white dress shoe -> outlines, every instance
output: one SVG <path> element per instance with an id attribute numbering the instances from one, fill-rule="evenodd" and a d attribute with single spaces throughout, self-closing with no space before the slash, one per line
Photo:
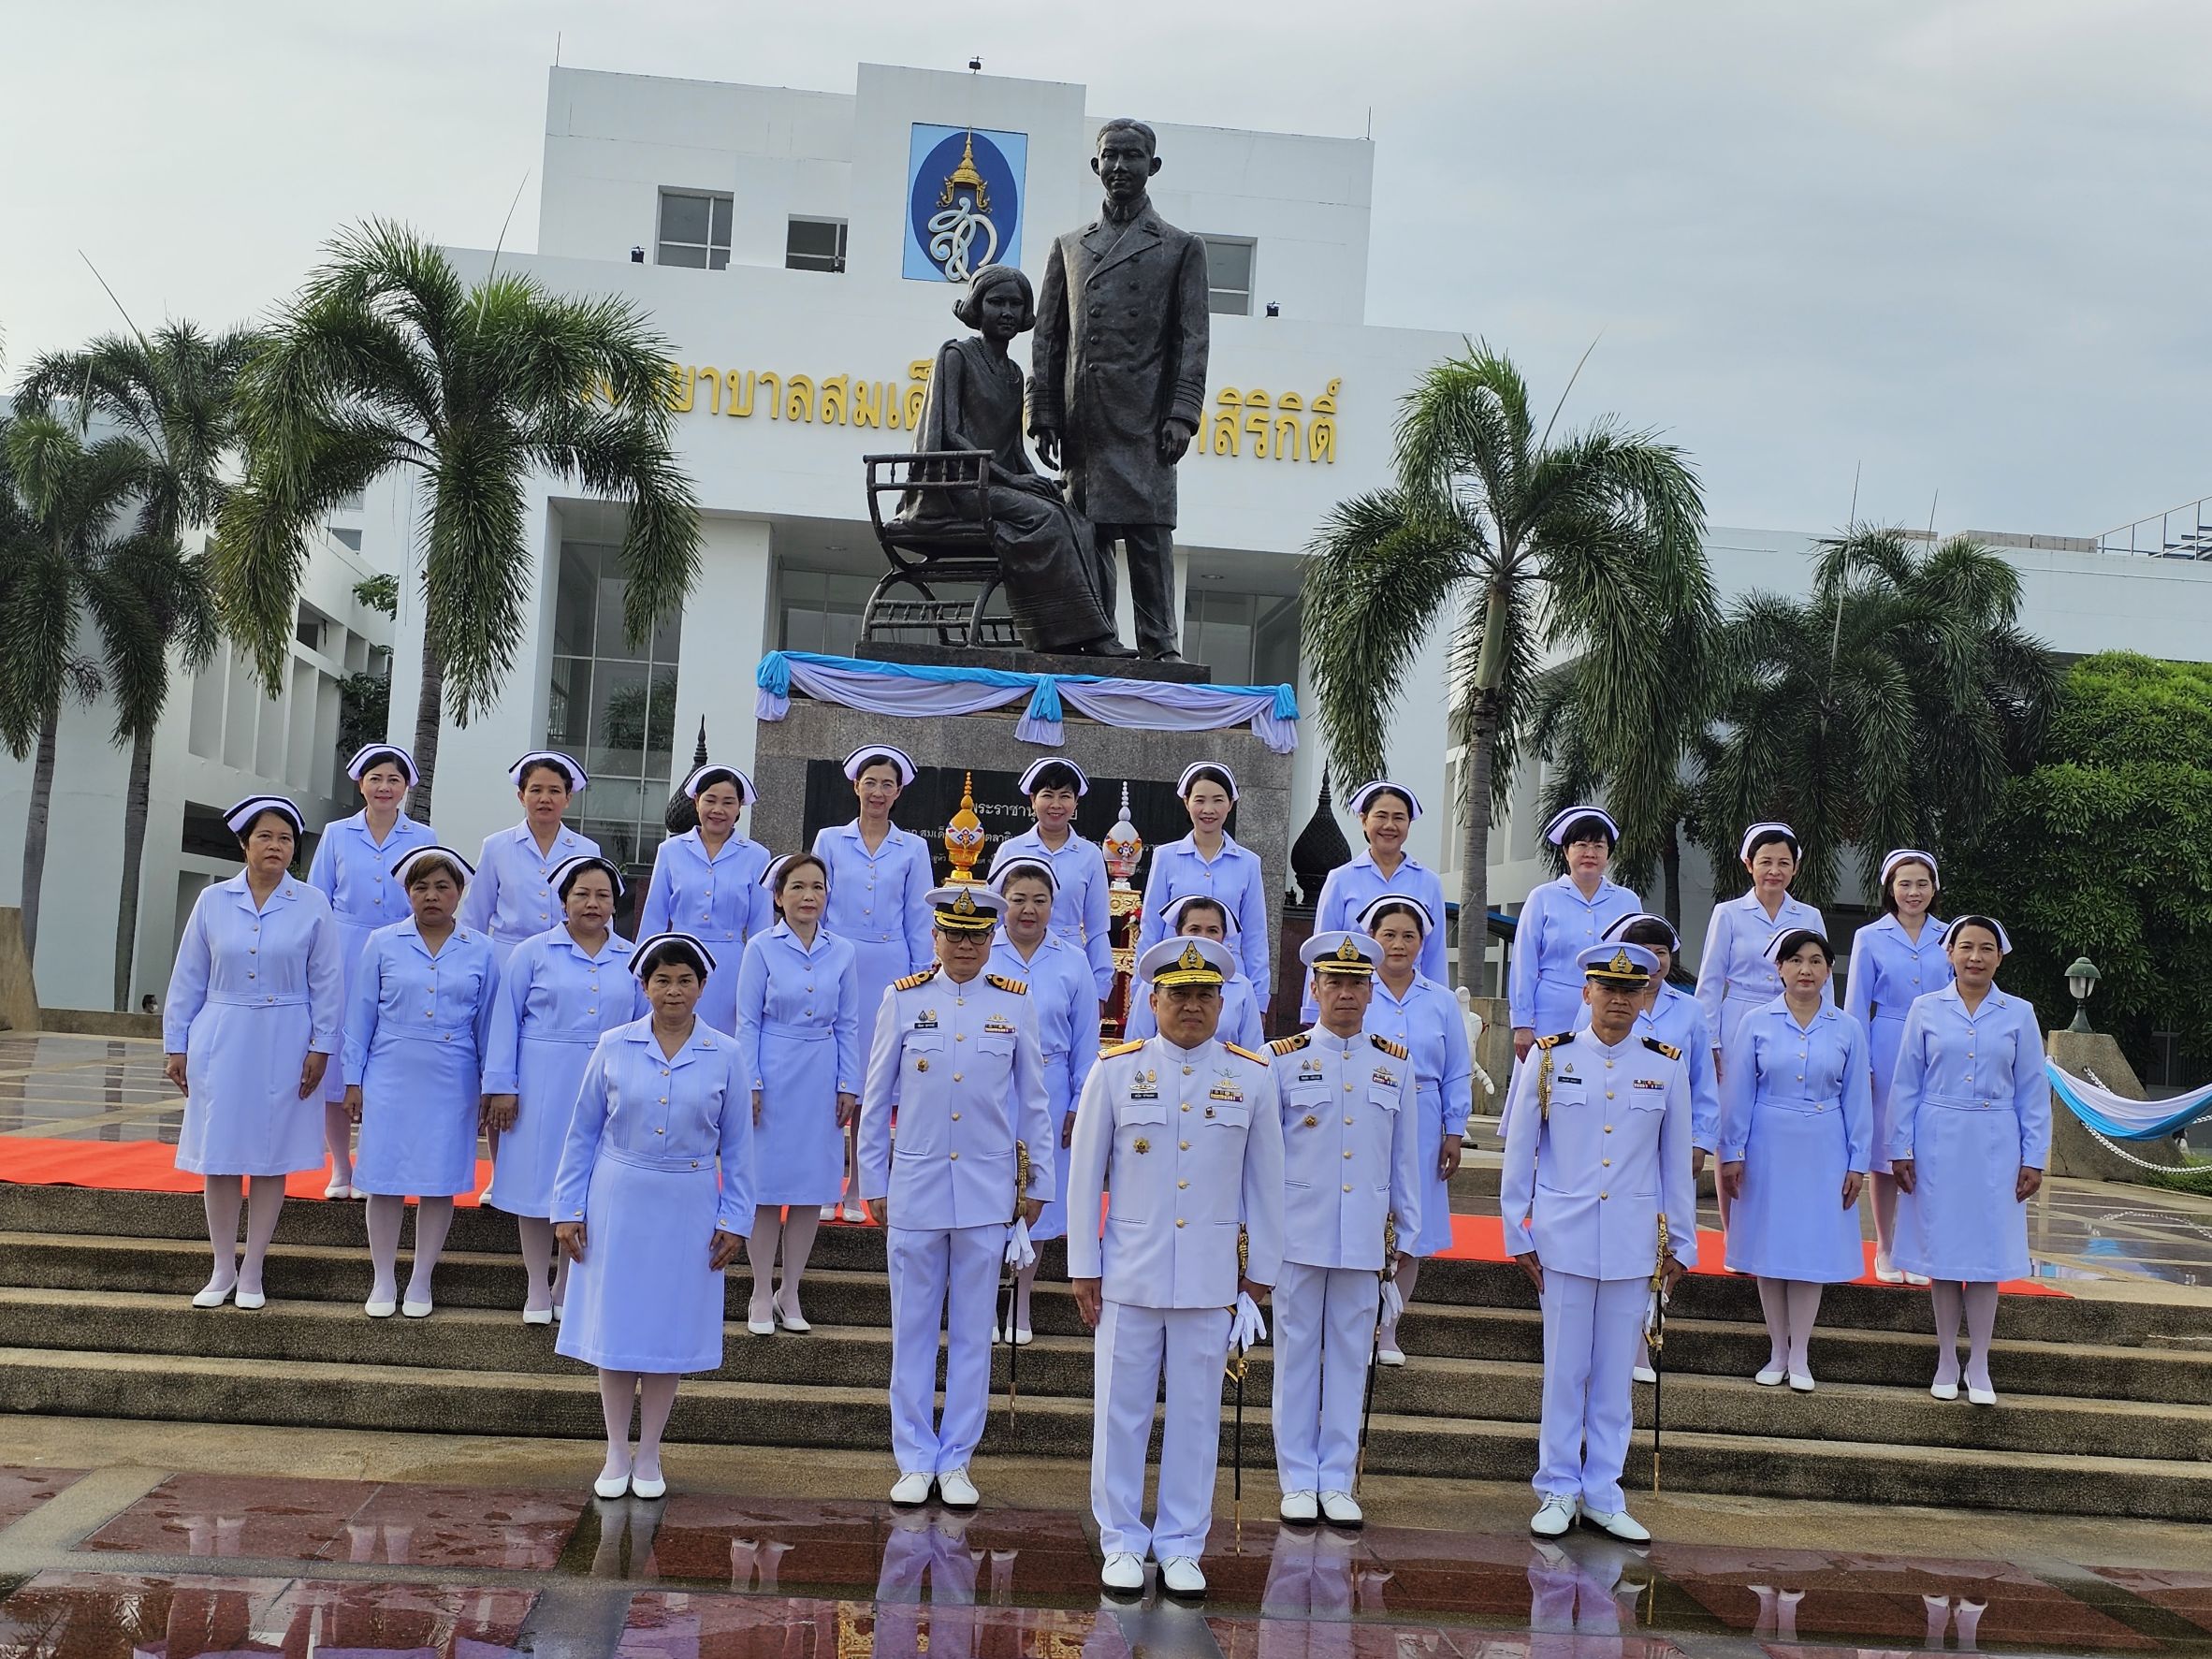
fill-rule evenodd
<path id="1" fill-rule="evenodd" d="M 1016 1346 L 1030 1346 L 1034 1340 L 1033 1331 L 1029 1328 L 1016 1327 L 1013 1332 L 1012 1341 Z"/>
<path id="2" fill-rule="evenodd" d="M 564 1303 L 556 1303 L 552 1310 L 553 1318 L 556 1323 L 561 1322 L 564 1317 Z"/>
<path id="3" fill-rule="evenodd" d="M 903 1474 L 891 1489 L 890 1501 L 895 1505 L 911 1507 L 925 1503 L 928 1499 L 933 1482 L 932 1474 L 916 1472 Z"/>
<path id="4" fill-rule="evenodd" d="M 1169 1557 L 1160 1563 L 1159 1579 L 1161 1587 L 1170 1594 L 1187 1597 L 1202 1596 L 1206 1593 L 1207 1583 L 1197 1559 L 1186 1556 Z"/>
<path id="5" fill-rule="evenodd" d="M 1873 1276 L 1881 1283 L 1894 1285 L 1905 1283 L 1905 1274 L 1899 1270 L 1896 1269 L 1888 1259 L 1878 1256 L 1873 1268 Z"/>
<path id="6" fill-rule="evenodd" d="M 434 1304 L 431 1301 L 416 1301 L 410 1300 L 401 1302 L 400 1312 L 407 1318 L 423 1318 L 428 1317 L 433 1312 Z"/>
<path id="7" fill-rule="evenodd" d="M 784 1330 L 796 1333 L 807 1333 L 811 1332 L 810 1323 L 802 1316 L 787 1315 L 779 1307 L 775 1312 L 775 1322 Z"/>
<path id="8" fill-rule="evenodd" d="M 1959 1390 L 1958 1385 L 1956 1381 L 1948 1382 L 1938 1381 L 1931 1384 L 1929 1393 L 1938 1401 L 1952 1402 L 1957 1400 Z"/>
<path id="9" fill-rule="evenodd" d="M 266 1294 L 262 1291 L 246 1291 L 239 1288 L 233 1295 L 234 1305 L 240 1309 L 255 1310 L 262 1308 L 266 1303 Z"/>
<path id="10" fill-rule="evenodd" d="M 524 1309 L 521 1318 L 526 1325 L 538 1326 L 551 1325 L 554 1316 L 552 1308 L 544 1309 Z"/>
<path id="11" fill-rule="evenodd" d="M 1998 1396 L 1993 1389 L 1977 1388 L 1970 1383 L 1967 1388 L 1967 1397 L 1971 1404 L 1986 1406 L 1992 1406 L 1997 1404 Z"/>
<path id="12" fill-rule="evenodd" d="M 1126 1594 L 1141 1592 L 1144 1581 L 1143 1562 L 1136 1553 L 1123 1551 L 1107 1554 L 1100 1574 L 1102 1586 L 1109 1591 Z"/>
<path id="13" fill-rule="evenodd" d="M 772 1316 L 765 1319 L 749 1318 L 747 1327 L 749 1333 L 756 1336 L 772 1336 L 777 1333 L 778 1326 L 776 1318 Z"/>
<path id="14" fill-rule="evenodd" d="M 841 1219 L 847 1223 L 865 1224 L 867 1219 L 866 1211 L 858 1200 L 847 1200 L 840 1209 Z"/>
<path id="15" fill-rule="evenodd" d="M 1784 1382 L 1788 1374 L 1784 1368 L 1769 1366 L 1762 1369 L 1754 1375 L 1754 1382 L 1761 1387 L 1775 1387 Z"/>
<path id="16" fill-rule="evenodd" d="M 823 1222 L 831 1222 L 838 1219 L 838 1205 L 822 1205 L 820 1216 L 820 1220 Z"/>
<path id="17" fill-rule="evenodd" d="M 1548 1494 L 1529 1524 L 1529 1530 L 1538 1537 L 1552 1538 L 1563 1536 L 1573 1525 L 1577 1516 L 1577 1500 L 1561 1494 Z"/>
<path id="18" fill-rule="evenodd" d="M 629 1490 L 632 1478 L 628 1474 L 617 1475 L 602 1475 L 593 1481 L 593 1492 L 597 1498 L 612 1501 L 623 1497 Z"/>
<path id="19" fill-rule="evenodd" d="M 1319 1493 L 1319 1503 L 1322 1515 L 1332 1525 L 1352 1528 L 1363 1526 L 1364 1517 L 1362 1508 L 1349 1492 L 1339 1491 L 1330 1491 Z"/>
<path id="20" fill-rule="evenodd" d="M 1928 1287 L 1931 1281 L 1928 1275 L 1907 1271 L 1904 1274 L 1904 1282 L 1910 1286 L 1924 1288 Z"/>
<path id="21" fill-rule="evenodd" d="M 1317 1492 L 1311 1491 L 1296 1491 L 1283 1493 L 1279 1506 L 1279 1516 L 1286 1523 L 1304 1525 L 1315 1523 L 1319 1514 Z"/>
<path id="22" fill-rule="evenodd" d="M 211 1287 L 204 1288 L 195 1294 L 191 1304 L 197 1309 L 210 1309 L 221 1306 L 230 1298 L 235 1289 L 235 1284 L 218 1288 Z"/>
<path id="23" fill-rule="evenodd" d="M 1794 1392 L 1807 1393 L 1813 1391 L 1816 1386 L 1814 1377 L 1808 1374 L 1792 1372 L 1788 1376 L 1788 1386 Z"/>
<path id="24" fill-rule="evenodd" d="M 371 1318 L 389 1318 L 399 1310 L 396 1300 L 385 1300 L 371 1299 L 364 1303 L 364 1313 Z"/>
<path id="25" fill-rule="evenodd" d="M 974 1508 L 980 1500 L 980 1493 L 968 1474 L 967 1468 L 938 1473 L 937 1484 L 939 1499 L 949 1507 L 960 1509 Z"/>
<path id="26" fill-rule="evenodd" d="M 632 1494 L 640 1499 L 653 1500 L 664 1498 L 667 1489 L 664 1477 L 648 1478 L 633 1474 L 629 1482 Z"/>
<path id="27" fill-rule="evenodd" d="M 1584 1506 L 1581 1517 L 1583 1524 L 1598 1529 L 1622 1541 L 1632 1543 L 1648 1543 L 1651 1539 L 1651 1533 L 1624 1510 L 1612 1512 L 1596 1511 Z"/>
<path id="28" fill-rule="evenodd" d="M 350 1200 L 354 1195 L 354 1189 L 347 1184 L 334 1181 L 326 1186 L 325 1200 Z"/>
<path id="29" fill-rule="evenodd" d="M 1377 1349 L 1376 1361 L 1381 1367 L 1399 1368 L 1405 1366 L 1407 1362 L 1406 1355 L 1400 1349 L 1395 1347 L 1383 1347 Z"/>
<path id="30" fill-rule="evenodd" d="M 1657 1375 L 1654 1369 L 1648 1365 L 1638 1364 L 1632 1368 L 1632 1378 L 1636 1383 L 1655 1384 L 1657 1380 Z"/>

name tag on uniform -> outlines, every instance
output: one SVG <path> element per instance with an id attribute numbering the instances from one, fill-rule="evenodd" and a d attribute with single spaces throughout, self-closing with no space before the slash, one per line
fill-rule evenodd
<path id="1" fill-rule="evenodd" d="M 938 1028 L 939 1022 L 935 1010 L 923 1010 L 916 1015 L 911 1028 L 917 1030 L 932 1030 Z"/>
<path id="2" fill-rule="evenodd" d="M 1639 1078 L 1633 1081 L 1633 1087 L 1639 1089 L 1663 1090 L 1666 1086 L 1665 1083 L 1660 1080 Z"/>
<path id="3" fill-rule="evenodd" d="M 1300 1081 L 1325 1081 L 1325 1072 L 1320 1061 L 1316 1058 L 1310 1058 L 1302 1063 L 1298 1075 Z"/>

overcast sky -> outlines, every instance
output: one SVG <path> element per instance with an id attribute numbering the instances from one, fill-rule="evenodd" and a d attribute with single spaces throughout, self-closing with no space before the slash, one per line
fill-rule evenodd
<path id="1" fill-rule="evenodd" d="M 1821 531 L 1846 517 L 1857 467 L 1861 517 L 1940 527 L 2088 534 L 2210 491 L 2206 279 L 2212 275 L 2212 7 L 2193 0 L 1269 0 L 1268 4 L 963 5 L 675 0 L 392 0 L 345 7 L 284 0 L 0 0 L 0 325 L 9 365 L 117 324 L 78 250 L 95 262 L 142 327 L 167 314 L 214 323 L 254 317 L 290 290 L 333 227 L 372 214 L 397 216 L 448 242 L 488 246 L 527 172 L 511 244 L 532 247 L 547 65 L 570 65 L 850 92 L 856 59 L 953 68 L 980 51 L 990 73 L 1087 82 L 1092 111 L 1336 136 L 1372 130 L 1377 145 L 1370 321 L 1482 334 L 1518 357 L 1547 406 L 1585 345 L 1603 335 L 1568 406 L 1569 421 L 1608 411 L 1663 430 L 1695 457 L 1716 525 Z"/>

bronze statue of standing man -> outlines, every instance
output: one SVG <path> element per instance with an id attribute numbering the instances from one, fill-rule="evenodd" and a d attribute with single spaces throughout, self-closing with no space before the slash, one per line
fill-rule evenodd
<path id="1" fill-rule="evenodd" d="M 1091 166 L 1103 186 L 1104 203 L 1095 223 L 1055 239 L 1039 297 L 1029 390 L 1028 429 L 1046 466 L 1060 468 L 1071 503 L 1096 525 L 1096 588 L 1106 616 L 1115 614 L 1114 545 L 1127 546 L 1139 650 L 1147 658 L 1180 662 L 1171 552 L 1176 509 L 1175 468 L 1201 423 L 1209 342 L 1208 284 L 1203 240 L 1165 223 L 1151 206 L 1146 186 L 1159 168 L 1156 133 L 1142 122 L 1117 118 L 1101 128 Z"/>

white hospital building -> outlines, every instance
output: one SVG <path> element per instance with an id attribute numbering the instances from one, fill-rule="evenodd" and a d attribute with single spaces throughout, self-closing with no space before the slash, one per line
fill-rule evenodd
<path id="1" fill-rule="evenodd" d="M 946 264 L 1013 261 L 1040 279 L 1052 238 L 1094 218 L 1099 195 L 1086 165 L 1104 119 L 1132 113 L 1157 127 L 1163 167 L 1152 195 L 1164 218 L 1208 240 L 1214 313 L 1205 428 L 1182 467 L 1175 568 L 1186 653 L 1224 683 L 1292 681 L 1311 706 L 1300 662 L 1298 590 L 1308 537 L 1340 499 L 1387 484 L 1398 401 L 1426 366 L 1461 347 L 1462 331 L 1378 327 L 1366 322 L 1375 145 L 1361 138 L 1260 133 L 1175 123 L 1172 109 L 1092 108 L 1081 85 L 862 64 L 849 91 L 792 90 L 558 68 L 549 72 L 536 250 L 499 257 L 558 293 L 620 296 L 651 315 L 674 361 L 675 445 L 703 507 L 704 567 L 685 612 L 635 648 L 621 637 L 620 508 L 540 484 L 528 500 L 526 531 L 538 554 L 534 620 L 495 710 L 444 736 L 433 814 L 443 838 L 466 850 L 517 815 L 505 764 L 540 744 L 575 752 L 593 777 L 571 821 L 625 861 L 647 862 L 703 719 L 715 758 L 747 765 L 753 750 L 754 667 L 766 648 L 848 652 L 883 560 L 866 522 L 862 456 L 909 447 L 927 362 L 958 325 Z M 204 837 L 206 812 L 256 785 L 290 789 L 318 822 L 354 808 L 333 749 L 335 679 L 390 644 L 393 735 L 411 734 L 420 627 L 414 481 L 400 476 L 335 520 L 310 587 L 287 702 L 267 705 L 233 660 L 182 691 L 162 735 L 135 993 L 163 988 L 176 929 L 200 883 L 228 868 Z M 122 755 L 107 756 L 101 715 L 70 715 L 50 859 L 38 977 L 49 1005 L 106 1007 Z M 2102 552 L 2091 543 L 2011 547 L 2028 580 L 2027 625 L 2069 653 L 2121 643 L 2173 657 L 2202 656 L 2212 620 L 2212 567 Z M 1433 806 L 1448 798 L 1443 630 L 1436 631 L 1400 701 L 1390 768 Z M 1723 593 L 1806 587 L 1808 535 L 1714 530 L 1710 546 Z M 1509 907 L 1548 872 L 1535 855 L 1533 776 L 1518 781 L 1510 821 L 1493 831 L 1492 904 Z M 14 901 L 28 768 L 0 758 L 0 904 Z M 400 577 L 396 626 L 351 603 L 352 580 L 378 569 Z M 1412 851 L 1454 886 L 1445 813 L 1417 824 Z M 1323 746 L 1310 724 L 1297 760 L 1296 799 L 1315 800 Z M 464 277 L 483 274 L 489 251 L 452 250 Z M 1695 879 L 1686 924 L 1698 936 L 1706 899 Z M 1481 331 L 1479 283 L 1457 325 Z"/>

